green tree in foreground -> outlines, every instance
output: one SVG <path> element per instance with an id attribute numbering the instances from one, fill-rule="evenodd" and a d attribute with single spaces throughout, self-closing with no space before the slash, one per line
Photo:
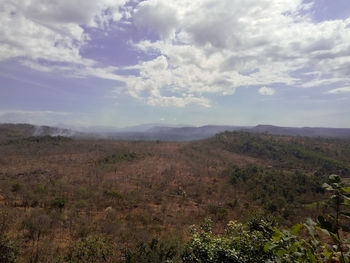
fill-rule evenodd
<path id="1" fill-rule="evenodd" d="M 188 263 L 201 263 L 208 262 L 217 263 L 221 262 L 240 263 L 250 262 L 252 263 L 265 262 L 272 258 L 273 254 L 268 251 L 264 251 L 264 246 L 271 238 L 272 234 L 271 225 L 267 222 L 261 219 L 259 224 L 260 228 L 251 227 L 232 221 L 228 224 L 224 235 L 220 236 L 215 236 L 212 232 L 211 225 L 211 221 L 209 220 L 199 228 L 193 227 L 192 230 L 192 236 L 189 242 L 188 242 L 186 251 L 183 255 L 183 262 Z"/>
<path id="2" fill-rule="evenodd" d="M 340 261 L 341 263 L 345 262 L 349 262 L 349 247 L 350 239 L 343 240 L 342 235 L 345 232 L 350 233 L 350 226 L 349 222 L 350 216 L 350 187 L 346 187 L 345 184 L 338 175 L 331 175 L 329 178 L 329 183 L 325 183 L 323 186 L 331 195 L 327 203 L 334 209 L 334 214 L 328 215 L 326 219 L 322 216 L 318 216 L 318 220 L 320 227 L 320 229 L 330 237 L 331 237 L 334 243 L 332 252 L 339 255 Z"/>
<path id="3" fill-rule="evenodd" d="M 192 227 L 192 236 L 186 247 L 186 251 L 182 257 L 185 263 L 226 263 L 286 262 L 329 262 L 350 263 L 350 239 L 344 239 L 344 232 L 350 232 L 346 222 L 350 217 L 350 213 L 345 210 L 349 206 L 350 196 L 350 187 L 346 187 L 338 175 L 330 175 L 328 184 L 324 184 L 324 188 L 331 193 L 328 203 L 334 208 L 334 215 L 329 215 L 325 218 L 320 216 L 317 223 L 310 219 L 304 224 L 298 224 L 294 226 L 288 231 L 282 231 L 273 226 L 263 219 L 244 225 L 231 221 L 223 235 L 214 235 L 212 232 L 210 221 L 199 228 Z M 331 238 L 332 242 L 326 242 L 327 236 Z"/>

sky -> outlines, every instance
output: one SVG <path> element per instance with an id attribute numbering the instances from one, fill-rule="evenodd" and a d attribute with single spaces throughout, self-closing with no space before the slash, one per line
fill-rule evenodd
<path id="1" fill-rule="evenodd" d="M 201 126 L 207 124 L 244 125 L 270 124 L 282 126 L 335 127 L 350 128 L 350 0 L 127 0 L 0 0 L 0 123 L 29 123 L 43 125 L 81 127 L 101 126 L 120 127 L 151 123 Z"/>

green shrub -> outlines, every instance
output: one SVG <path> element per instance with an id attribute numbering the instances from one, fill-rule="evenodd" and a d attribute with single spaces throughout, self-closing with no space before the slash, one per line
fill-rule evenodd
<path id="1" fill-rule="evenodd" d="M 346 187 L 338 175 L 330 175 L 329 182 L 324 184 L 324 188 L 332 194 L 328 201 L 335 212 L 326 216 L 328 217 L 319 216 L 317 223 L 310 219 L 304 224 L 297 224 L 289 230 L 281 230 L 274 226 L 273 221 L 266 220 L 260 217 L 254 217 L 245 225 L 231 221 L 228 225 L 223 235 L 214 235 L 212 231 L 210 219 L 199 228 L 195 227 L 192 228 L 192 235 L 189 241 L 186 245 L 186 249 L 182 257 L 184 263 L 242 263 L 275 262 L 288 263 L 301 262 L 305 263 L 314 262 L 329 262 L 350 263 L 350 239 L 344 239 L 341 232 L 350 232 L 349 225 L 350 213 L 347 209 L 350 205 L 350 187 Z M 330 239 L 320 238 L 321 233 L 328 235 Z"/>
<path id="2" fill-rule="evenodd" d="M 270 236 L 266 235 L 267 231 L 264 227 L 257 229 L 248 227 L 234 221 L 229 222 L 224 235 L 219 235 L 215 236 L 212 232 L 211 221 L 207 219 L 206 223 L 199 228 L 195 227 L 191 228 L 192 236 L 186 246 L 186 250 L 182 257 L 184 263 L 225 263 L 223 262 L 232 263 L 256 263 L 264 262 L 267 260 L 272 258 L 272 253 L 263 249 L 266 243 L 270 240 Z"/>
<path id="3" fill-rule="evenodd" d="M 109 260 L 113 255 L 113 247 L 111 243 L 105 238 L 98 236 L 89 236 L 73 244 L 72 248 L 69 251 L 65 259 L 67 263 L 90 263 L 105 262 L 109 262 Z"/>
<path id="4" fill-rule="evenodd" d="M 8 235 L 0 234 L 0 262 L 3 263 L 14 263 L 19 255 L 19 250 L 15 243 L 6 236 Z"/>
<path id="5" fill-rule="evenodd" d="M 173 241 L 161 241 L 154 237 L 150 242 L 140 242 L 134 250 L 126 250 L 125 253 L 126 263 L 166 263 L 177 262 L 176 259 L 179 253 L 180 248 L 178 243 Z"/>

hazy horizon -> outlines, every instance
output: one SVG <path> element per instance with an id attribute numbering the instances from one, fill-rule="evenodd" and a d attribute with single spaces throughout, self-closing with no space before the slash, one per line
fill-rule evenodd
<path id="1" fill-rule="evenodd" d="M 226 127 L 249 128 L 253 128 L 261 126 L 271 127 L 286 128 L 292 128 L 301 129 L 305 128 L 318 129 L 346 129 L 350 130 L 350 128 L 343 127 L 309 126 L 283 126 L 267 123 L 261 123 L 253 125 L 246 125 L 224 124 L 213 124 L 209 123 L 201 125 L 183 124 L 156 123 L 144 123 L 132 125 L 124 126 L 117 126 L 97 125 L 83 126 L 60 124 L 53 125 L 45 124 L 38 124 L 26 122 L 0 122 L 0 125 L 14 124 L 15 125 L 30 125 L 38 127 L 49 127 L 62 129 L 66 129 L 79 132 L 128 132 L 134 132 L 138 130 L 142 132 L 152 128 L 158 127 L 171 128 L 191 128 L 214 127 Z"/>
<path id="2" fill-rule="evenodd" d="M 0 123 L 25 123 L 63 127 L 92 127 L 96 126 L 120 128 L 151 123 L 191 126 L 216 125 L 251 126 L 262 124 L 289 127 L 317 127 L 350 128 L 350 2 L 346 0 L 331 1 L 323 0 L 191 0 L 166 1 L 162 0 L 62 0 L 58 1 L 36 0 L 7 0 L 0 6 Z"/>

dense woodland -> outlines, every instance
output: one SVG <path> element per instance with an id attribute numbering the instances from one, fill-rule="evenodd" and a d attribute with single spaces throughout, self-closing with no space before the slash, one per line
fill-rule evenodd
<path id="1" fill-rule="evenodd" d="M 332 262 L 331 258 L 340 262 L 349 262 L 349 249 L 346 245 L 350 214 L 346 212 L 350 177 L 350 140 L 295 137 L 239 132 L 225 132 L 205 140 L 186 142 L 92 140 L 54 136 L 30 136 L 31 129 L 24 125 L 0 127 L 0 262 L 228 262 Z"/>

